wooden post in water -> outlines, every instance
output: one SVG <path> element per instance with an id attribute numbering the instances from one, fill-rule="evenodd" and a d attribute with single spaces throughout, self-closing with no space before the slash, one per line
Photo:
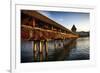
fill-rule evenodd
<path id="1" fill-rule="evenodd" d="M 54 40 L 54 48 L 56 51 L 56 40 Z"/>
<path id="2" fill-rule="evenodd" d="M 65 44 L 65 39 L 63 39 L 62 42 L 63 44 L 63 48 Z"/>
<path id="3" fill-rule="evenodd" d="M 39 53 L 40 58 L 39 59 L 41 63 L 43 60 L 43 44 L 44 46 L 43 40 L 40 40 L 40 45 L 39 50 L 40 48 L 40 55 Z"/>
<path id="4" fill-rule="evenodd" d="M 57 41 L 56 45 L 56 49 L 58 49 L 59 43 L 58 39 Z"/>
<path id="5" fill-rule="evenodd" d="M 36 41 L 32 41 L 32 46 L 33 44 L 32 48 L 33 46 L 33 59 L 34 57 L 33 61 L 36 61 L 37 57 L 36 50 L 37 52 L 36 45 Z"/>
<path id="6" fill-rule="evenodd" d="M 57 48 L 60 48 L 60 40 L 58 38 L 58 44 Z"/>
<path id="7" fill-rule="evenodd" d="M 47 56 L 48 53 L 48 40 L 45 40 L 45 52 Z"/>
<path id="8" fill-rule="evenodd" d="M 33 49 L 35 53 L 37 51 L 36 42 L 34 39 L 34 46 Z"/>
<path id="9" fill-rule="evenodd" d="M 43 53 L 41 53 L 39 54 L 40 58 L 39 57 L 40 62 L 43 61 Z"/>
<path id="10" fill-rule="evenodd" d="M 59 48 L 62 48 L 62 39 L 61 40 L 60 38 L 59 43 L 60 41 Z"/>
<path id="11" fill-rule="evenodd" d="M 43 61 L 43 40 L 39 40 L 39 55 L 38 53 L 39 57 L 39 61 Z"/>
<path id="12" fill-rule="evenodd" d="M 43 41 L 41 39 L 39 42 L 39 52 L 42 53 L 43 51 Z"/>

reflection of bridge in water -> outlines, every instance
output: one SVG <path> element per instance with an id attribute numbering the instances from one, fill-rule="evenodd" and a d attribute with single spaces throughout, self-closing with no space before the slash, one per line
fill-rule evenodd
<path id="1" fill-rule="evenodd" d="M 48 57 L 48 42 L 50 41 L 54 41 L 55 43 L 54 42 L 54 47 L 55 49 L 60 48 L 65 46 L 65 44 L 68 45 L 70 45 L 71 41 L 74 39 L 78 38 L 78 35 L 69 30 L 61 25 L 52 20 L 47 17 L 43 15 L 38 12 L 29 10 L 21 10 L 21 41 L 25 42 L 30 41 L 32 42 L 32 46 L 34 55 L 34 59 L 35 61 L 37 57 L 37 53 L 40 57 L 39 57 L 41 61 L 43 58 L 43 54 L 44 56 L 43 52 L 45 52 L 45 56 L 47 57 L 45 57 L 48 61 L 47 55 Z M 67 44 L 66 40 L 70 40 L 69 44 L 68 42 Z M 58 40 L 59 44 L 55 42 L 57 42 Z"/>

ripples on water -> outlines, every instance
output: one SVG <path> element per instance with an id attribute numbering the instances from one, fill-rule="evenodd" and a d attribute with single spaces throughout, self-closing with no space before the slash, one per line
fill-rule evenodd
<path id="1" fill-rule="evenodd" d="M 64 61 L 71 60 L 88 60 L 89 58 L 89 47 L 90 49 L 89 44 L 89 37 L 84 37 L 86 38 L 79 38 L 76 40 L 70 41 L 72 40 L 65 40 L 64 43 L 64 47 L 63 44 L 61 41 L 57 40 L 55 41 L 56 45 L 56 47 L 58 46 L 58 48 L 57 48 L 54 47 L 54 41 L 49 41 L 48 44 L 48 54 L 46 57 L 45 53 L 41 54 L 39 54 L 39 52 L 38 53 L 37 51 L 35 56 L 34 54 L 32 48 L 32 42 L 30 41 L 22 41 L 21 46 L 21 61 L 22 63 L 27 62 L 32 62 L 36 61 L 34 62 L 45 61 L 62 61 L 66 60 Z M 39 48 L 38 46 L 37 50 L 39 51 Z M 44 50 L 43 50 L 44 52 L 46 51 Z M 34 59 L 34 55 L 35 57 Z M 68 43 L 69 42 L 71 43 Z"/>
<path id="2" fill-rule="evenodd" d="M 90 49 L 89 45 L 90 46 L 89 42 L 89 38 L 88 37 L 86 38 L 81 38 L 77 39 L 76 47 L 72 48 L 70 52 L 70 56 L 69 54 L 68 60 L 84 60 L 89 59 L 89 47 Z"/>

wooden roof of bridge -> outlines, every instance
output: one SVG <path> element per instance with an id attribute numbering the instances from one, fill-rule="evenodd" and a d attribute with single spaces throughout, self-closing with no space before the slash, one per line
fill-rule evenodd
<path id="1" fill-rule="evenodd" d="M 33 17 L 47 23 L 56 27 L 62 30 L 67 31 L 71 33 L 74 33 L 60 24 L 51 19 L 44 15 L 34 10 L 21 10 L 21 13 L 23 13 Z"/>

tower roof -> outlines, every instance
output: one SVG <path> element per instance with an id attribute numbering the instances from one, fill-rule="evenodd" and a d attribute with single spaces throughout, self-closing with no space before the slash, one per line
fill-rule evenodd
<path id="1" fill-rule="evenodd" d="M 72 30 L 77 30 L 76 26 L 74 24 L 71 29 Z"/>

